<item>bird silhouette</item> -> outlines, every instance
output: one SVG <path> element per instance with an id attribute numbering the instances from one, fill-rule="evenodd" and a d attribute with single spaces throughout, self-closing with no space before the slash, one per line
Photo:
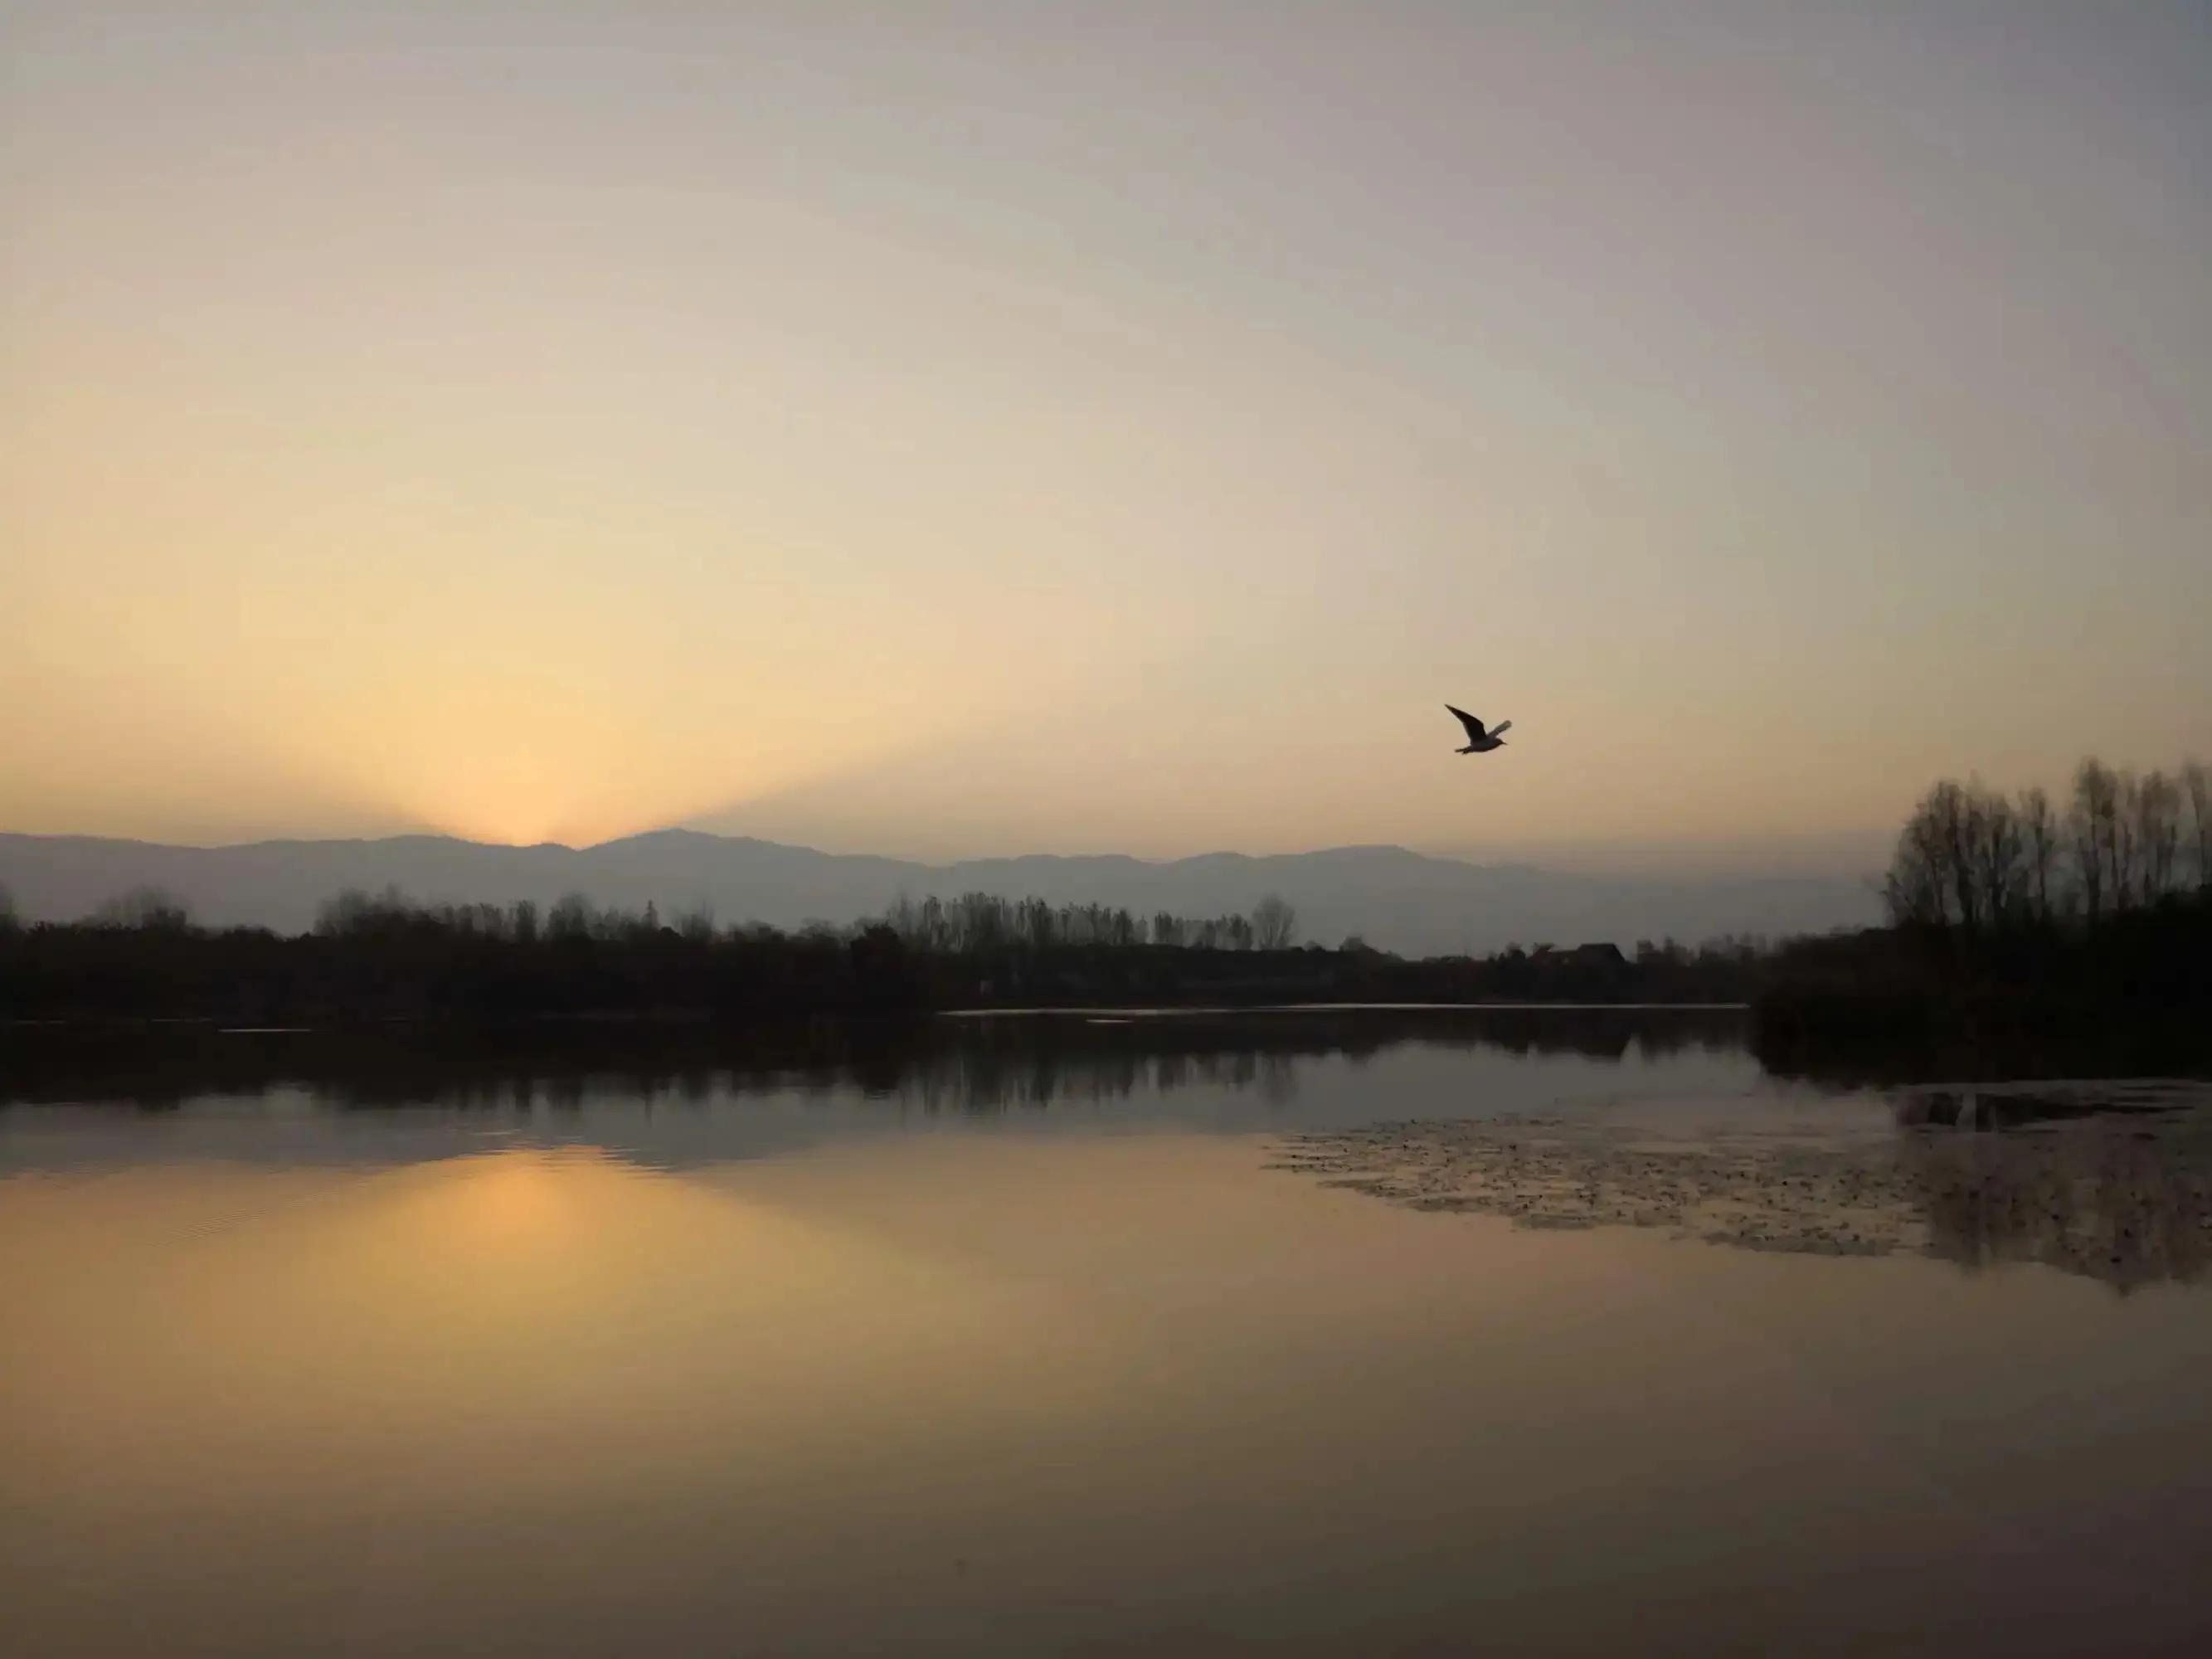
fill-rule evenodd
<path id="1" fill-rule="evenodd" d="M 1469 741 L 1466 746 L 1455 751 L 1461 754 L 1488 752 L 1504 745 L 1503 733 L 1513 725 L 1510 720 L 1500 722 L 1496 727 L 1487 730 L 1480 719 L 1454 706 L 1446 704 L 1448 710 L 1459 720 L 1464 727 Z"/>

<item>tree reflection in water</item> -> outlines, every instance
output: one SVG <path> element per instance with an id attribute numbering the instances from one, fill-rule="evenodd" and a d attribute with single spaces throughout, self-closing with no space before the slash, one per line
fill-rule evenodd
<path id="1" fill-rule="evenodd" d="M 2212 1122 L 2200 1087 L 2146 1084 L 2047 1090 L 1911 1091 L 1899 1097 L 1899 1164 L 1926 1218 L 1930 1253 L 1974 1268 L 2014 1261 L 2033 1261 L 2100 1279 L 2123 1291 L 2160 1281 L 2199 1281 L 2212 1258 Z"/>

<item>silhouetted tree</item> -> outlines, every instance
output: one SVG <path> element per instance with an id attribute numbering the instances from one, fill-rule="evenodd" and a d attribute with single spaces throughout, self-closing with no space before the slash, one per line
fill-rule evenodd
<path id="1" fill-rule="evenodd" d="M 91 918 L 95 926 L 109 928 L 173 932 L 182 931 L 189 926 L 189 912 L 182 901 L 161 886 L 137 886 L 102 902 Z"/>
<path id="2" fill-rule="evenodd" d="M 2142 896 L 2152 903 L 2172 889 L 2181 835 L 2181 791 L 2162 771 L 2154 770 L 2143 776 L 2133 792 L 2134 839 L 2137 851 Z"/>
<path id="3" fill-rule="evenodd" d="M 1899 925 L 1956 926 L 1970 933 L 2007 927 L 2024 920 L 2048 922 L 2077 911 L 2093 927 L 2110 915 L 2155 903 L 2182 884 L 2185 851 L 2200 835 L 2189 772 L 2180 781 L 2155 770 L 2142 776 L 2106 767 L 2091 757 L 2075 770 L 2070 807 L 2062 826 L 2045 793 L 2033 787 L 2009 799 L 1976 781 L 1941 781 L 1923 795 L 1900 830 L 1881 890 L 1891 921 Z"/>
<path id="4" fill-rule="evenodd" d="M 933 895 L 925 899 L 920 910 L 917 937 L 925 949 L 937 951 L 946 948 L 950 943 L 950 930 L 945 905 L 940 898 Z"/>
<path id="5" fill-rule="evenodd" d="M 971 951 L 994 948 L 1003 943 L 1009 931 L 1008 907 L 1002 898 L 981 891 L 963 892 L 954 907 L 954 927 L 957 947 Z"/>
<path id="6" fill-rule="evenodd" d="M 2077 881 L 2089 920 L 2095 922 L 2108 905 L 2117 903 L 2112 877 L 2116 856 L 2113 824 L 2118 814 L 2118 781 L 2112 773 L 2093 757 L 2083 760 L 2076 770 L 2069 827 Z"/>
<path id="7" fill-rule="evenodd" d="M 1281 1000 L 1450 1000 L 1515 996 L 1616 999 L 1654 993 L 1653 978 L 1618 958 L 1603 964 L 1577 952 L 1554 954 L 1540 973 L 1511 959 L 1407 961 L 1351 940 L 1341 956 L 1311 945 L 1293 961 L 1231 961 L 1224 953 L 1251 951 L 1258 931 L 1248 916 L 1154 920 L 1160 937 L 1200 939 L 1202 945 L 1149 945 L 1130 912 L 1095 904 L 1062 906 L 1040 934 L 1039 904 L 975 895 L 958 908 L 976 943 L 945 930 L 940 948 L 927 951 L 883 921 L 848 928 L 813 921 L 794 936 L 755 923 L 714 934 L 708 916 L 696 914 L 683 933 L 647 927 L 647 914 L 596 909 L 580 895 L 568 895 L 534 930 L 523 907 L 411 903 L 394 889 L 374 896 L 352 890 L 322 906 L 314 932 L 288 939 L 256 929 L 207 930 L 179 922 L 170 933 L 88 921 L 0 935 L 0 1006 L 34 1018 L 116 1014 L 243 1019 L 496 1021 L 518 1016 L 684 1012 L 722 1017 L 976 1005 L 1012 995 L 1060 1006 L 1124 995 L 1163 1002 Z M 1669 1000 L 1740 999 L 1748 991 L 1747 956 L 1718 947 L 1663 962 Z M 927 932 L 926 905 L 911 917 L 916 933 Z M 1016 915 L 1029 918 L 1028 932 L 1007 925 Z"/>
<path id="8" fill-rule="evenodd" d="M 2141 881 L 2141 845 L 2138 835 L 2140 822 L 2140 781 L 2131 772 L 2116 772 L 2110 839 L 2113 864 L 2110 872 L 2113 904 L 2117 909 L 2128 909 L 2143 896 Z"/>
<path id="9" fill-rule="evenodd" d="M 410 905 L 398 886 L 388 886 L 381 894 L 373 895 L 361 889 L 344 889 L 319 907 L 315 929 L 318 933 L 337 937 L 358 937 L 398 932 L 422 919 L 424 914 Z"/>
<path id="10" fill-rule="evenodd" d="M 1937 782 L 1921 798 L 1900 832 L 1883 889 L 1886 905 L 1894 922 L 1941 925 L 1954 922 L 1971 931 L 2001 904 L 2017 857 L 2017 837 L 2008 830 L 2009 812 L 2001 799 L 1979 787 L 1947 780 Z"/>
<path id="11" fill-rule="evenodd" d="M 1946 902 L 1941 850 L 1932 833 L 1932 820 L 1923 803 L 1899 831 L 1881 893 L 1891 921 L 1896 925 L 1942 923 L 1946 915 Z"/>
<path id="12" fill-rule="evenodd" d="M 1990 927 L 2001 925 L 2020 907 L 2027 883 L 2023 839 L 2011 802 L 1973 780 L 1966 790 L 1974 883 L 1977 890 L 1978 913 Z"/>
<path id="13" fill-rule="evenodd" d="M 1278 950 L 1286 948 L 1293 942 L 1296 926 L 1295 908 L 1278 895 L 1269 894 L 1260 900 L 1252 915 L 1252 925 L 1255 944 L 1261 950 Z"/>
<path id="14" fill-rule="evenodd" d="M 1930 803 L 1935 817 L 1946 881 L 1960 923 L 1971 930 L 1981 920 L 1981 886 L 1977 878 L 1977 855 L 1981 830 L 1975 799 L 1966 787 L 1946 781 L 1931 791 Z"/>
<path id="15" fill-rule="evenodd" d="M 2051 882 L 2058 848 L 2058 829 L 2048 794 L 2039 786 L 2026 789 L 2019 797 L 2015 814 L 2020 829 L 2026 867 L 2026 880 L 2029 901 L 2037 919 L 2047 921 L 2054 915 Z"/>
<path id="16" fill-rule="evenodd" d="M 571 892 L 563 896 L 554 903 L 548 915 L 546 927 L 548 936 L 555 939 L 573 941 L 588 939 L 593 932 L 594 913 L 589 899 L 580 893 Z"/>
<path id="17" fill-rule="evenodd" d="M 884 922 L 860 929 L 847 947 L 859 998 L 864 1006 L 885 1009 L 911 1006 L 915 998 L 915 987 L 909 969 L 907 945 L 896 929 Z"/>
<path id="18" fill-rule="evenodd" d="M 2212 888 L 2212 769 L 2192 758 L 2182 769 L 2182 788 L 2190 807 L 2191 836 L 2195 854 L 2195 878 L 2198 888 Z"/>
<path id="19" fill-rule="evenodd" d="M 910 895 L 902 889 L 885 914 L 884 921 L 902 939 L 911 944 L 919 940 L 921 933 L 919 909 Z"/>

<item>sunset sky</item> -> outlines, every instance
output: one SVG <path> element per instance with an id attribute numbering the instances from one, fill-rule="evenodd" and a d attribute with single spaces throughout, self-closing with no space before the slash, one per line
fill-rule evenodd
<path id="1" fill-rule="evenodd" d="M 2212 16 L 2203 4 L 1653 5 L 131 5 L 0 7 L 0 829 L 200 841 L 436 830 L 486 840 L 587 842 L 674 823 L 885 854 L 1278 851 L 1369 841 L 1563 865 L 1856 870 L 1934 775 L 2057 783 L 2086 750 L 2137 766 L 2212 754 Z M 1515 725 L 1505 750 L 1461 759 L 1446 699 Z"/>

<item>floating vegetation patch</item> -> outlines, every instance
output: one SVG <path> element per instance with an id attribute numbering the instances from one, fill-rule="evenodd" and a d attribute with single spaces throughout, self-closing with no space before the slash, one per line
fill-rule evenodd
<path id="1" fill-rule="evenodd" d="M 1735 1247 L 1830 1255 L 1923 1254 L 1973 1267 L 2032 1261 L 2127 1288 L 2154 1282 L 2200 1280 L 2212 1264 L 2212 1093 L 2204 1085 L 2154 1082 L 1912 1090 L 1894 1096 L 1887 1121 L 1784 1115 L 1747 1106 L 1738 1127 L 1707 1117 L 1691 1130 L 1625 1111 L 1399 1122 L 1286 1138 L 1276 1166 L 1421 1210 L 1492 1213 L 1532 1227 L 1641 1226 Z"/>

